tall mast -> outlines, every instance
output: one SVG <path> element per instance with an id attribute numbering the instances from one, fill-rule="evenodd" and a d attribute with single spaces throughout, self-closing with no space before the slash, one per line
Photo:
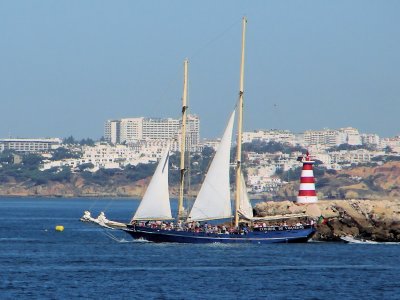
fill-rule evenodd
<path id="1" fill-rule="evenodd" d="M 182 103 L 182 113 L 181 142 L 181 146 L 180 153 L 181 151 L 180 168 L 180 187 L 178 203 L 178 213 L 177 218 L 178 222 L 182 217 L 183 211 L 184 183 L 184 180 L 186 171 L 185 164 L 186 139 L 187 107 L 188 109 L 187 103 L 188 69 L 188 59 L 185 59 L 184 64 L 184 75 Z"/>
<path id="2" fill-rule="evenodd" d="M 235 227 L 239 227 L 239 215 L 238 213 L 240 196 L 241 192 L 241 183 L 240 185 L 241 177 L 241 159 L 242 153 L 241 149 L 242 143 L 242 134 L 243 112 L 243 105 L 244 83 L 244 69 L 245 47 L 245 41 L 246 25 L 247 21 L 246 17 L 243 17 L 242 22 L 242 41 L 241 54 L 240 77 L 240 84 L 239 95 L 238 112 L 237 141 L 236 174 L 236 184 L 235 207 L 235 212 L 234 216 L 235 220 Z"/>

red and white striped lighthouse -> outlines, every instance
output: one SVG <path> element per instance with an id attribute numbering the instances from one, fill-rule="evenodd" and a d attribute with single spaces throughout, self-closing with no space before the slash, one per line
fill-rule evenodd
<path id="1" fill-rule="evenodd" d="M 315 162 L 310 159 L 309 153 L 307 150 L 306 156 L 300 157 L 299 156 L 299 160 L 303 162 L 303 165 L 301 174 L 299 191 L 297 199 L 297 203 L 316 203 L 318 200 L 315 189 L 315 180 L 313 172 L 313 165 Z"/>

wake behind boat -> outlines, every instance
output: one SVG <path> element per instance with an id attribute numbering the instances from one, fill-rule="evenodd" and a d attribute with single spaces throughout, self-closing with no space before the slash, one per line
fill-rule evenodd
<path id="1" fill-rule="evenodd" d="M 379 244 L 378 242 L 370 240 L 363 239 L 359 238 L 355 238 L 351 236 L 343 236 L 339 238 L 346 243 L 355 244 Z"/>

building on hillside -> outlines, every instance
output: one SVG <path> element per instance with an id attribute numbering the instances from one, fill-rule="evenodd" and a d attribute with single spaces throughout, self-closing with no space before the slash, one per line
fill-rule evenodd
<path id="1" fill-rule="evenodd" d="M 221 139 L 204 139 L 202 143 L 201 144 L 203 148 L 206 147 L 212 148 L 216 151 L 221 141 Z"/>
<path id="2" fill-rule="evenodd" d="M 345 143 L 345 137 L 342 133 L 337 130 L 325 129 L 321 130 L 311 130 L 305 131 L 303 136 L 305 145 L 324 145 L 330 147 L 339 145 Z"/>
<path id="3" fill-rule="evenodd" d="M 346 165 L 365 163 L 369 163 L 373 157 L 379 156 L 383 154 L 385 154 L 381 151 L 371 151 L 364 149 L 360 149 L 356 150 L 344 150 L 332 152 L 328 153 L 331 158 L 331 164 L 339 164 Z"/>
<path id="4" fill-rule="evenodd" d="M 58 148 L 62 144 L 62 140 L 58 138 L 40 139 L 28 138 L 30 139 L 14 138 L 9 138 L 7 139 L 0 139 L 0 149 L 5 150 L 12 150 L 17 152 L 26 153 L 31 153 L 46 152 Z"/>
<path id="5" fill-rule="evenodd" d="M 115 143 L 125 143 L 130 144 L 145 140 L 152 140 L 169 141 L 173 144 L 172 148 L 179 149 L 180 141 L 181 123 L 181 119 L 165 118 L 149 118 L 139 117 L 137 118 L 124 118 L 120 120 L 108 120 L 105 124 L 104 130 L 105 134 L 105 138 L 108 142 Z M 188 115 L 187 119 L 186 142 L 186 149 L 189 151 L 197 151 L 200 140 L 200 122 L 198 116 L 194 115 Z"/>
<path id="6" fill-rule="evenodd" d="M 322 145 L 327 147 L 331 147 L 336 146 L 343 144 L 356 145 L 362 145 L 362 138 L 357 128 L 347 127 L 345 128 L 341 128 L 338 130 L 327 129 L 319 130 L 309 130 L 304 132 L 303 136 L 305 145 L 307 146 L 314 145 Z"/>
<path id="7" fill-rule="evenodd" d="M 201 151 L 200 142 L 200 121 L 198 116 L 194 115 L 189 115 L 187 116 L 186 137 L 186 150 L 192 152 Z M 181 142 L 181 130 L 179 130 L 178 138 L 179 142 L 180 145 Z M 180 120 L 180 128 L 182 122 Z"/>
<path id="8" fill-rule="evenodd" d="M 396 137 L 387 138 L 383 138 L 381 141 L 380 147 L 383 149 L 383 148 L 390 147 L 393 152 L 400 153 L 400 136 L 394 136 Z"/>
<path id="9" fill-rule="evenodd" d="M 331 169 L 332 168 L 331 163 L 332 165 L 331 155 L 330 157 L 329 153 L 323 152 L 313 152 L 313 159 L 317 160 L 322 162 L 322 163 L 327 169 Z"/>
<path id="10" fill-rule="evenodd" d="M 167 140 L 163 140 L 157 139 L 159 140 L 141 140 L 134 143 L 130 143 L 129 145 L 129 149 L 131 149 L 136 153 L 140 154 L 141 157 L 147 157 L 150 159 L 156 160 L 160 158 L 161 158 L 163 150 L 168 146 L 168 143 L 170 145 L 170 149 L 173 151 L 178 151 L 172 148 L 173 144 L 169 143 L 169 141 Z"/>
<path id="11" fill-rule="evenodd" d="M 119 139 L 122 144 L 124 142 L 129 143 L 143 139 L 143 123 L 144 117 L 139 117 L 141 118 L 125 118 L 120 120 L 120 134 Z"/>
<path id="12" fill-rule="evenodd" d="M 362 143 L 361 135 L 360 134 L 357 128 L 347 127 L 345 128 L 340 128 L 339 131 L 342 135 L 344 138 L 345 143 L 346 143 L 350 145 L 361 145 Z"/>
<path id="13" fill-rule="evenodd" d="M 361 134 L 361 141 L 363 145 L 374 146 L 379 146 L 380 144 L 380 137 L 376 134 Z"/>
<path id="14" fill-rule="evenodd" d="M 249 173 L 247 182 L 246 182 L 250 193 L 265 193 L 263 192 L 273 193 L 279 190 L 280 187 L 284 184 L 280 178 L 276 176 L 272 176 L 261 174 L 254 173 L 252 174 Z"/>
<path id="15" fill-rule="evenodd" d="M 288 143 L 293 145 L 296 144 L 296 139 L 294 134 L 287 130 L 254 130 L 256 131 L 248 132 L 243 132 L 243 143 L 250 143 L 254 141 L 261 141 L 268 142 L 272 141 L 282 143 Z"/>
<path id="16" fill-rule="evenodd" d="M 105 124 L 104 131 L 104 137 L 106 141 L 111 143 L 114 144 L 120 143 L 121 132 L 120 131 L 121 125 L 121 121 L 119 120 L 107 120 Z"/>
<path id="17" fill-rule="evenodd" d="M 82 154 L 80 158 L 72 159 L 65 159 L 58 161 L 52 161 L 48 160 L 44 162 L 41 170 L 51 169 L 50 168 L 66 166 L 70 167 L 74 170 L 79 170 L 84 165 L 92 164 L 91 172 L 100 169 L 114 169 L 123 168 L 128 165 L 136 165 L 140 163 L 145 164 L 155 162 L 161 157 L 162 153 L 166 146 L 166 143 L 163 144 L 155 141 L 151 141 L 151 144 L 146 143 L 131 145 L 111 145 L 98 143 L 94 146 L 84 146 L 82 150 Z"/>

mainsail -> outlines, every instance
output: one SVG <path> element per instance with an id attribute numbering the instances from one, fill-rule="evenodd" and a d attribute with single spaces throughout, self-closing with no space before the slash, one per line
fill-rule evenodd
<path id="1" fill-rule="evenodd" d="M 228 218 L 232 217 L 232 212 L 230 196 L 229 167 L 230 169 L 230 155 L 232 134 L 235 112 L 234 110 L 230 118 L 219 146 L 201 187 L 198 195 L 192 208 L 187 221 L 196 221 Z"/>
<path id="2" fill-rule="evenodd" d="M 238 210 L 241 215 L 247 219 L 252 219 L 253 217 L 253 211 L 251 203 L 248 196 L 246 185 L 243 173 L 241 173 L 240 183 L 241 183 L 240 189 L 239 208 Z"/>
<path id="3" fill-rule="evenodd" d="M 168 148 L 163 154 L 160 160 L 153 176 L 148 187 L 132 220 L 161 220 L 172 219 L 169 196 L 168 183 L 168 172 L 169 152 Z"/>

